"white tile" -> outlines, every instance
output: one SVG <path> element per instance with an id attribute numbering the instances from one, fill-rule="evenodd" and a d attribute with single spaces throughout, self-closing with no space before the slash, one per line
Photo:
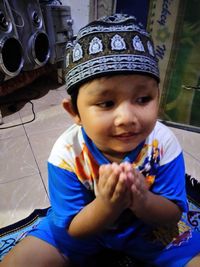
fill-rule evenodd
<path id="1" fill-rule="evenodd" d="M 186 152 L 185 151 L 184 156 L 186 168 L 186 173 L 190 175 L 195 178 L 200 182 L 200 161 L 196 159 Z"/>
<path id="2" fill-rule="evenodd" d="M 25 135 L 25 133 L 24 129 L 22 125 L 22 121 L 21 120 L 18 112 L 11 114 L 3 117 L 3 124 L 0 125 L 0 140 L 11 138 L 15 138 L 19 136 Z"/>
<path id="3" fill-rule="evenodd" d="M 188 174 L 200 181 L 200 134 L 190 131 L 188 131 L 171 127 L 171 130 L 174 132 L 178 139 L 183 149 L 186 168 L 186 170 L 187 174 Z"/>
<path id="4" fill-rule="evenodd" d="M 1 198 L 0 205 L 0 228 L 16 222 L 27 217 L 29 215 L 36 209 L 45 208 L 49 206 L 49 200 L 40 177 L 39 175 L 34 175 L 29 177 L 24 178 L 13 181 L 0 184 L 0 194 Z"/>
<path id="5" fill-rule="evenodd" d="M 196 160 L 200 162 L 200 134 L 190 131 L 183 130 L 175 128 L 171 128 L 173 132 L 174 132 L 178 139 L 184 151 L 193 156 Z"/>
<path id="6" fill-rule="evenodd" d="M 56 130 L 57 129 L 48 131 L 45 132 L 41 132 L 37 134 L 31 135 L 29 137 L 30 144 L 31 144 L 34 155 L 39 169 L 41 170 L 39 171 L 46 171 L 47 169 L 47 161 L 53 146 L 55 142 L 60 135 L 63 131 L 62 129 Z"/>
<path id="7" fill-rule="evenodd" d="M 49 195 L 48 186 L 48 173 L 47 169 L 43 169 L 45 170 L 41 170 L 41 175 L 43 182 L 44 185 L 48 195 Z"/>
<path id="8" fill-rule="evenodd" d="M 49 108 L 45 110 L 41 111 L 36 114 L 36 119 L 30 124 L 26 124 L 25 126 L 25 130 L 29 136 L 31 135 L 49 131 L 50 130 L 55 130 L 60 129 L 64 131 L 68 126 L 72 124 L 72 120 L 70 116 L 65 112 L 61 105 L 57 105 Z M 28 117 L 23 117 L 22 120 L 25 121 L 31 118 L 31 116 L 26 116 Z"/>
<path id="9" fill-rule="evenodd" d="M 15 138 L 11 138 L 2 140 L 0 140 L 0 148 L 1 146 L 0 155 L 0 183 L 18 179 L 22 177 L 26 177 L 31 175 L 38 174 L 38 168 L 28 141 L 26 136 L 25 135 L 23 136 L 19 136 Z"/>

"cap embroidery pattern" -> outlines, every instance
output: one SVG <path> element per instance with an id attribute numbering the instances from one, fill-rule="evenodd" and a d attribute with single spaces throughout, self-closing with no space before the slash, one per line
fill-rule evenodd
<path id="1" fill-rule="evenodd" d="M 95 54 L 100 52 L 103 51 L 103 47 L 102 42 L 98 37 L 94 37 L 90 43 L 89 46 L 89 54 Z"/>
<path id="2" fill-rule="evenodd" d="M 119 35 L 117 34 L 113 36 L 111 40 L 111 49 L 114 50 L 121 50 L 126 49 L 126 45 L 124 39 Z"/>
<path id="3" fill-rule="evenodd" d="M 148 41 L 147 44 L 148 50 L 150 55 L 154 57 L 155 55 L 154 54 L 153 47 L 150 41 Z"/>
<path id="4" fill-rule="evenodd" d="M 83 57 L 83 51 L 81 45 L 78 43 L 77 43 L 74 48 L 73 51 L 73 62 L 77 61 Z"/>
<path id="5" fill-rule="evenodd" d="M 80 30 L 76 37 L 75 41 L 68 46 L 67 46 L 66 69 L 66 81 L 68 94 L 71 94 L 74 88 L 83 83 L 100 76 L 105 75 L 111 75 L 117 73 L 123 74 L 124 73 L 133 73 L 148 74 L 155 78 L 159 82 L 159 76 L 158 61 L 155 55 L 153 43 L 149 34 L 139 22 L 138 24 L 134 16 L 119 14 L 115 14 L 115 15 L 102 18 L 90 23 Z"/>
<path id="6" fill-rule="evenodd" d="M 136 35 L 133 39 L 133 41 L 132 39 L 134 49 L 138 51 L 145 51 L 144 47 L 141 40 L 140 40 L 139 36 Z"/>
<path id="7" fill-rule="evenodd" d="M 66 58 L 66 67 L 70 66 L 69 65 L 69 59 L 70 55 L 71 54 L 67 53 Z"/>

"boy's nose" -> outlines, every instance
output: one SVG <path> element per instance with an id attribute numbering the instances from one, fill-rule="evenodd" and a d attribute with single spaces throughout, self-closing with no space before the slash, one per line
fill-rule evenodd
<path id="1" fill-rule="evenodd" d="M 130 103 L 125 103 L 127 104 L 122 104 L 116 109 L 115 116 L 115 123 L 114 121 L 115 126 L 122 126 L 120 125 L 128 126 L 136 123 L 137 122 L 137 118 L 135 113 L 133 105 Z"/>

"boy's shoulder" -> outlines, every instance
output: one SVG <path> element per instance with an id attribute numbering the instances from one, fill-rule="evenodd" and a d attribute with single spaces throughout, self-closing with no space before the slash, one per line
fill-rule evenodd
<path id="1" fill-rule="evenodd" d="M 157 147 L 158 145 L 159 150 L 162 151 L 163 156 L 162 159 L 162 164 L 166 164 L 168 162 L 172 160 L 182 153 L 182 149 L 179 142 L 177 138 L 173 132 L 170 128 L 159 121 L 157 121 L 155 126 L 153 130 L 149 136 L 146 141 L 148 145 L 156 144 Z"/>
<path id="2" fill-rule="evenodd" d="M 58 149 L 61 148 L 65 148 L 71 145 L 73 145 L 73 146 L 75 150 L 83 141 L 83 137 L 82 133 L 81 126 L 80 126 L 76 124 L 73 124 L 68 128 L 59 136 L 54 145 L 52 150 Z"/>
<path id="3" fill-rule="evenodd" d="M 179 143 L 178 142 L 177 138 L 171 129 L 167 126 L 162 123 L 163 122 L 157 121 L 153 130 L 149 136 L 150 139 L 155 138 L 159 139 L 162 143 L 171 142 Z"/>
<path id="4" fill-rule="evenodd" d="M 72 125 L 59 137 L 55 143 L 51 152 L 48 160 L 48 164 L 50 164 L 54 166 L 57 172 L 58 168 L 66 171 L 73 172 L 84 185 L 88 188 L 93 189 L 93 184 L 92 180 L 95 180 L 98 174 L 98 169 L 99 167 L 97 162 L 93 156 L 90 152 L 88 147 L 84 139 L 82 127 L 77 125 Z"/>
<path id="5" fill-rule="evenodd" d="M 65 162 L 67 162 L 73 164 L 73 162 L 76 157 L 76 156 L 80 155 L 83 149 L 84 144 L 85 144 L 82 133 L 81 126 L 79 126 L 75 124 L 71 126 L 62 134 L 60 136 L 56 141 L 51 151 L 48 161 L 49 162 L 57 166 L 59 166 Z"/>
<path id="6" fill-rule="evenodd" d="M 158 120 L 155 125 L 154 129 L 156 132 L 161 134 L 165 132 L 167 135 L 168 136 L 174 135 L 171 129 L 163 123 L 162 122 Z"/>

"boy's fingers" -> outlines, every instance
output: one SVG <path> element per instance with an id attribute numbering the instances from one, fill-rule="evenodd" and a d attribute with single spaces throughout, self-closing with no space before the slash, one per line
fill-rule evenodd
<path id="1" fill-rule="evenodd" d="M 103 194 L 107 195 L 107 197 L 112 198 L 112 196 L 115 190 L 116 185 L 118 181 L 121 168 L 117 163 L 114 163 L 110 164 L 102 165 L 99 170 L 99 177 L 97 183 L 97 185 L 99 189 Z M 101 191 L 102 190 L 104 191 Z"/>
<path id="2" fill-rule="evenodd" d="M 125 164 L 125 168 L 127 172 L 129 172 L 133 170 L 134 169 L 131 163 L 127 162 Z"/>
<path id="3" fill-rule="evenodd" d="M 97 183 L 98 185 L 99 183 L 103 186 L 104 186 L 108 178 L 111 174 L 112 173 L 111 164 L 108 164 L 100 166 L 99 171 L 99 175 Z"/>
<path id="4" fill-rule="evenodd" d="M 124 173 L 120 173 L 118 180 L 116 184 L 113 196 L 114 198 L 118 198 L 127 190 L 126 179 L 126 174 Z"/>
<path id="5" fill-rule="evenodd" d="M 121 169 L 117 168 L 113 170 L 113 169 L 112 167 L 112 172 L 110 176 L 109 176 L 107 180 L 106 187 L 108 191 L 110 197 L 112 197 L 116 189 L 117 184 L 118 184 L 120 172 L 120 170 Z"/>

